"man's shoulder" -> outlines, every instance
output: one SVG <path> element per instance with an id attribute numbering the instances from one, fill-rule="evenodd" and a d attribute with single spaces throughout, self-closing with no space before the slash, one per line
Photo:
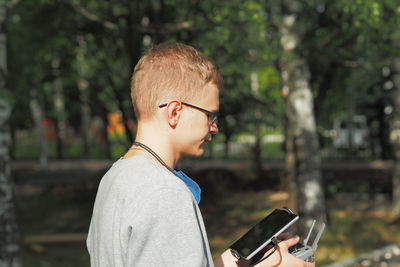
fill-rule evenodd
<path id="1" fill-rule="evenodd" d="M 136 156 L 116 161 L 103 178 L 111 180 L 123 188 L 129 191 L 134 190 L 138 190 L 142 193 L 152 191 L 158 191 L 164 189 L 170 189 L 187 191 L 185 184 L 177 177 L 166 168 L 159 163 L 144 156 Z"/>

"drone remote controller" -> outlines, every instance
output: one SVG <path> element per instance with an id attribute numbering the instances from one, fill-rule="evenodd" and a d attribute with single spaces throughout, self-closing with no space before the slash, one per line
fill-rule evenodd
<path id="1" fill-rule="evenodd" d="M 307 236 L 305 240 L 296 244 L 296 245 L 289 248 L 289 252 L 293 255 L 308 262 L 314 262 L 314 253 L 318 247 L 318 243 L 322 235 L 325 228 L 325 224 L 323 222 L 322 224 L 319 231 L 316 236 L 312 245 L 308 245 L 308 242 L 315 224 L 316 220 L 314 220 L 309 231 Z"/>

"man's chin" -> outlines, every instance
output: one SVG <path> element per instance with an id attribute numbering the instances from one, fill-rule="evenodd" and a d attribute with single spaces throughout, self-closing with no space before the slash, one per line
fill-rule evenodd
<path id="1" fill-rule="evenodd" d="M 202 147 L 201 149 L 199 149 L 197 156 L 199 157 L 203 155 L 205 151 L 204 150 Z"/>
<path id="2" fill-rule="evenodd" d="M 201 157 L 204 153 L 204 149 L 202 148 L 201 148 L 195 152 L 193 156 L 197 157 Z"/>
<path id="3" fill-rule="evenodd" d="M 190 151 L 190 152 L 185 154 L 186 156 L 195 157 L 200 157 L 204 154 L 204 150 L 205 151 L 203 147 L 202 147 L 198 148 L 198 149 L 194 151 Z"/>

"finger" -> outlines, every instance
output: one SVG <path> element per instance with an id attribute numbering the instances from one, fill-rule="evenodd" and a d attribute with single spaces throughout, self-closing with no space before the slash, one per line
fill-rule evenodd
<path id="1" fill-rule="evenodd" d="M 279 234 L 277 238 L 279 239 L 277 240 L 285 240 L 289 238 L 290 237 L 290 233 L 288 232 L 284 232 L 280 234 Z"/>
<path id="2" fill-rule="evenodd" d="M 315 265 L 316 267 L 315 262 L 305 262 L 307 263 L 303 266 L 306 267 L 315 267 Z"/>
<path id="3" fill-rule="evenodd" d="M 285 247 L 286 249 L 297 244 L 300 240 L 300 237 L 296 235 L 296 236 L 290 238 L 284 241 L 283 241 L 280 243 L 279 244 L 280 247 Z"/>

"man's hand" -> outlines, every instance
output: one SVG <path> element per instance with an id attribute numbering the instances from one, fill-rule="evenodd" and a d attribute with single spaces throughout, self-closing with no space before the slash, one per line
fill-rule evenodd
<path id="1" fill-rule="evenodd" d="M 315 267 L 315 262 L 306 262 L 294 256 L 288 252 L 288 249 L 298 243 L 301 239 L 297 236 L 291 238 L 284 241 L 279 242 L 277 250 L 269 257 L 255 266 L 258 267 L 270 267 L 275 266 L 286 267 Z M 265 253 L 267 255 L 271 252 L 269 251 Z"/>
<path id="2" fill-rule="evenodd" d="M 300 238 L 297 236 L 291 238 L 284 241 L 279 242 L 277 250 L 270 256 L 256 265 L 254 266 L 257 267 L 315 267 L 315 262 L 306 262 L 294 256 L 288 252 L 288 249 L 298 243 Z M 247 267 L 251 266 L 249 261 L 243 260 L 237 260 L 231 253 L 229 248 L 219 258 L 215 259 L 214 263 L 216 267 Z M 271 249 L 264 254 L 266 255 L 271 254 Z"/>

